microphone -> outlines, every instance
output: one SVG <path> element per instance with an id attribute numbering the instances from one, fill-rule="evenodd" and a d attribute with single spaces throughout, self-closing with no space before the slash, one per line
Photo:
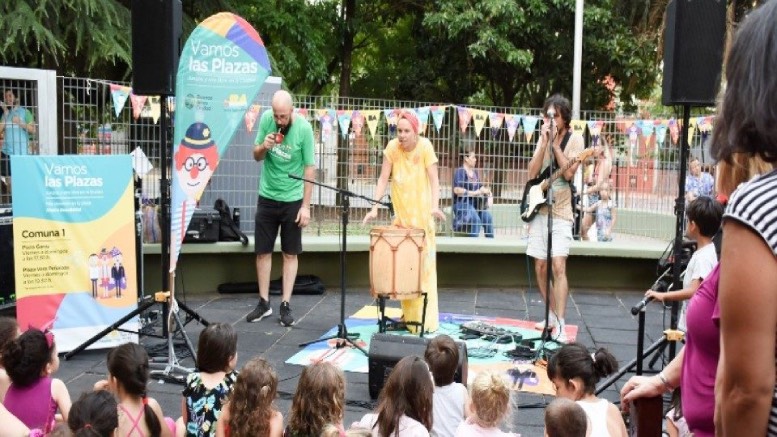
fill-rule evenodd
<path id="1" fill-rule="evenodd" d="M 547 116 L 552 120 L 555 116 L 555 109 L 552 107 L 547 110 Z"/>
<path id="2" fill-rule="evenodd" d="M 636 315 L 643 309 L 651 302 L 655 299 L 651 298 L 653 297 L 645 296 L 641 301 L 631 308 L 631 313 L 632 315 Z"/>
<path id="3" fill-rule="evenodd" d="M 391 197 L 392 196 L 388 195 L 388 208 L 391 216 L 393 216 L 395 215 L 392 201 L 391 202 Z"/>

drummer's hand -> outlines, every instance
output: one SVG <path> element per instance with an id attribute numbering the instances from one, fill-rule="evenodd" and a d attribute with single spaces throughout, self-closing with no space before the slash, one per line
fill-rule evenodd
<path id="1" fill-rule="evenodd" d="M 363 224 L 367 224 L 370 220 L 376 219 L 378 215 L 377 209 L 376 208 L 372 208 L 364 217 L 363 222 Z"/>
<path id="2" fill-rule="evenodd" d="M 435 207 L 432 211 L 432 216 L 442 221 L 446 221 L 446 217 L 444 213 L 439 207 Z"/>

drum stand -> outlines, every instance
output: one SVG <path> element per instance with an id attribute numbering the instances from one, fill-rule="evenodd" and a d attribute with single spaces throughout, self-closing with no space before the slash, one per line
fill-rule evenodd
<path id="1" fill-rule="evenodd" d="M 389 297 L 385 294 L 381 294 L 378 296 L 379 308 L 379 319 L 378 321 L 379 333 L 385 333 L 388 331 L 401 330 L 406 329 L 407 326 L 415 326 L 420 328 L 419 337 L 424 338 L 426 313 L 428 301 L 428 295 L 426 292 L 422 292 L 423 300 L 423 309 L 421 322 L 409 321 L 397 321 L 385 315 L 386 301 Z"/>
<path id="2" fill-rule="evenodd" d="M 347 327 L 345 321 L 346 317 L 345 313 L 346 291 L 346 264 L 347 242 L 347 226 L 349 221 L 350 197 L 354 197 L 363 199 L 374 204 L 381 204 L 389 207 L 387 203 L 368 198 L 346 190 L 320 183 L 316 181 L 290 174 L 287 174 L 289 178 L 299 180 L 326 188 L 337 192 L 341 194 L 342 204 L 342 211 L 341 216 L 342 220 L 341 239 L 340 262 L 340 281 L 341 291 L 340 320 L 337 326 L 337 333 L 333 335 L 320 338 L 311 341 L 300 343 L 298 347 L 302 347 L 321 342 L 329 342 L 329 340 L 335 340 L 335 348 L 341 348 L 350 346 L 368 355 L 367 351 L 352 340 L 360 334 L 348 334 Z"/>

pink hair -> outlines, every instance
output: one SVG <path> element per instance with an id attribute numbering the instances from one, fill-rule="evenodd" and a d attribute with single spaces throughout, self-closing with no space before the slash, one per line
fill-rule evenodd
<path id="1" fill-rule="evenodd" d="M 419 121 L 417 117 L 410 111 L 404 110 L 399 113 L 399 120 L 404 119 L 409 122 L 414 133 L 417 134 L 419 133 Z"/>

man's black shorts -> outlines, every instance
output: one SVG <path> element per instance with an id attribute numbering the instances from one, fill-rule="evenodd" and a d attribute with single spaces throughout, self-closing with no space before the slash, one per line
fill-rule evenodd
<path id="1" fill-rule="evenodd" d="M 279 227 L 281 235 L 281 249 L 284 254 L 295 255 L 302 253 L 302 229 L 295 221 L 302 204 L 302 200 L 291 202 L 276 201 L 259 196 L 257 202 L 257 210 L 255 218 L 255 254 L 272 254 Z"/>
<path id="2" fill-rule="evenodd" d="M 10 156 L 4 153 L 0 153 L 0 175 L 8 177 L 12 177 L 11 176 Z"/>

